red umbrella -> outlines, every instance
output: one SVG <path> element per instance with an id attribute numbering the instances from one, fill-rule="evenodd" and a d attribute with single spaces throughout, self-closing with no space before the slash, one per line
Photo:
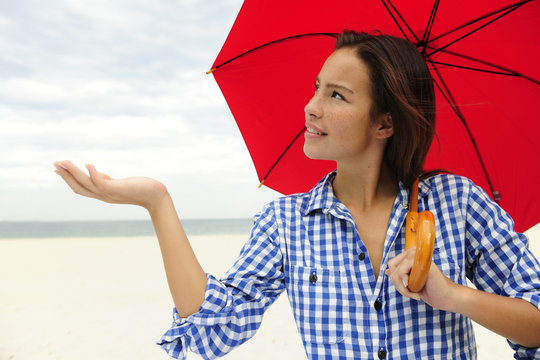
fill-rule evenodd
<path id="1" fill-rule="evenodd" d="M 540 68 L 538 64 L 540 49 L 540 0 L 485 0 L 463 1 L 413 0 L 353 0 L 336 3 L 325 0 L 279 0 L 267 1 L 245 0 L 227 39 L 213 66 L 213 74 L 225 97 L 249 150 L 260 180 L 267 186 L 285 194 L 307 191 L 328 172 L 335 168 L 335 163 L 310 160 L 303 155 L 304 107 L 313 94 L 313 83 L 325 59 L 333 50 L 336 35 L 345 28 L 358 31 L 377 31 L 407 38 L 424 54 L 436 83 L 437 109 L 437 135 L 426 162 L 426 169 L 443 168 L 468 177 L 487 191 L 516 220 L 516 229 L 522 231 L 540 222 L 540 192 L 533 190 L 538 188 L 540 143 L 537 139 L 540 129 L 537 113 L 533 109 L 540 100 Z"/>

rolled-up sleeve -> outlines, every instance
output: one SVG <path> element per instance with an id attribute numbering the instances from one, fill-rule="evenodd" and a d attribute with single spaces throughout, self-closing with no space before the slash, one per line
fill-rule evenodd
<path id="1" fill-rule="evenodd" d="M 515 232 L 513 228 L 514 224 L 510 216 L 490 199 L 485 192 L 476 186 L 472 185 L 468 205 L 467 235 L 469 240 L 468 256 L 469 272 L 471 279 L 479 289 L 501 295 L 525 300 L 540 309 L 540 263 L 528 248 L 528 238 L 523 234 Z M 509 341 L 511 348 L 516 351 L 515 357 L 519 359 L 533 359 L 540 358 L 540 348 L 527 348 Z"/>
<path id="2" fill-rule="evenodd" d="M 205 359 L 212 359 L 226 354 L 252 337 L 260 326 L 265 311 L 285 289 L 281 254 L 278 243 L 279 237 L 272 208 L 269 204 L 262 212 L 256 215 L 249 241 L 243 247 L 239 257 L 223 278 L 219 280 L 207 273 L 208 283 L 205 294 L 205 299 L 198 312 L 185 318 L 180 317 L 176 309 L 173 310 L 173 324 L 158 343 L 171 357 L 185 360 L 188 349 L 200 355 Z"/>

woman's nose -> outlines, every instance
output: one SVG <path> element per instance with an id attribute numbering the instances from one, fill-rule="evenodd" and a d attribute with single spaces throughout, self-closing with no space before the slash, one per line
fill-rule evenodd
<path id="1" fill-rule="evenodd" d="M 314 117 L 316 118 L 320 117 L 322 113 L 320 105 L 318 100 L 317 99 L 317 93 L 315 93 L 308 103 L 306 105 L 304 109 L 305 114 L 306 118 L 310 117 Z"/>

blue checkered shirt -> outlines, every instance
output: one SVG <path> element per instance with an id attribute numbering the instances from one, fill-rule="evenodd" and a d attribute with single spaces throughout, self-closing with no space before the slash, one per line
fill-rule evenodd
<path id="1" fill-rule="evenodd" d="M 476 347 L 471 321 L 463 315 L 439 310 L 419 301 L 401 296 L 384 273 L 388 260 L 404 251 L 406 206 L 409 192 L 401 184 L 394 205 L 385 241 L 380 276 L 375 278 L 367 249 L 361 240 L 350 212 L 334 195 L 331 184 L 336 173 L 331 173 L 317 184 L 310 192 L 283 197 L 269 204 L 256 216 L 251 235 L 234 265 L 220 281 L 209 275 L 206 297 L 198 313 L 181 319 L 174 309 L 172 327 L 164 334 L 159 343 L 171 356 L 184 359 L 188 348 L 208 359 L 224 355 L 253 336 L 260 325 L 265 311 L 283 291 L 287 292 L 308 359 L 476 359 Z M 540 302 L 540 264 L 528 249 L 526 236 L 513 231 L 512 219 L 480 189 L 467 179 L 453 175 L 438 175 L 420 183 L 418 210 L 430 209 L 436 218 L 436 241 L 433 262 L 454 282 L 465 285 L 467 277 L 481 290 L 527 300 L 538 307 Z M 540 351 L 510 343 L 518 358 L 540 358 Z"/>

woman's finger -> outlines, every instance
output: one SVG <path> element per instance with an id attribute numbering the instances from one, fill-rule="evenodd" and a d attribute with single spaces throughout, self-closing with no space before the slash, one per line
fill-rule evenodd
<path id="1" fill-rule="evenodd" d="M 393 271 L 406 257 L 408 252 L 412 250 L 411 249 L 407 249 L 409 250 L 404 251 L 390 260 L 388 262 L 388 268 L 392 270 Z"/>
<path id="2" fill-rule="evenodd" d="M 95 185 L 92 182 L 87 174 L 75 165 L 69 160 L 60 161 L 55 163 L 55 165 L 66 171 L 70 173 L 73 178 L 84 188 L 89 191 L 93 193 L 97 193 Z"/>
<path id="3" fill-rule="evenodd" d="M 414 262 L 415 247 L 405 251 L 389 261 L 389 267 L 385 274 L 387 274 L 399 293 L 405 296 L 418 300 L 420 299 L 420 295 L 416 293 L 413 293 L 408 290 L 408 286 L 409 274 Z"/>
<path id="4" fill-rule="evenodd" d="M 61 167 L 55 165 L 56 168 L 55 173 L 62 177 L 62 178 L 67 184 L 76 194 L 84 196 L 99 199 L 98 195 L 89 190 L 80 184 L 72 175 L 68 170 Z"/>
<path id="5" fill-rule="evenodd" d="M 89 172 L 90 177 L 90 181 L 92 182 L 95 187 L 99 189 L 104 187 L 103 186 L 105 181 L 104 174 L 99 173 L 96 169 L 94 165 L 88 164 L 85 166 Z M 107 177 L 110 181 L 110 177 L 107 176 Z"/>
<path id="6" fill-rule="evenodd" d="M 393 258 L 388 262 L 388 269 L 393 272 L 405 259 L 410 258 L 414 258 L 416 250 L 416 247 L 411 247 Z"/>
<path id="7" fill-rule="evenodd" d="M 108 185 L 112 179 L 108 175 L 101 173 L 97 171 L 94 165 L 88 164 L 85 167 L 88 169 L 91 181 L 95 187 L 97 191 L 96 192 L 101 195 L 101 200 L 106 202 L 113 203 L 123 203 L 114 193 Z"/>
<path id="8" fill-rule="evenodd" d="M 401 262 L 391 270 L 387 273 L 394 284 L 398 290 L 406 289 L 408 285 L 408 275 L 412 266 L 412 262 L 407 258 L 403 258 Z"/>

